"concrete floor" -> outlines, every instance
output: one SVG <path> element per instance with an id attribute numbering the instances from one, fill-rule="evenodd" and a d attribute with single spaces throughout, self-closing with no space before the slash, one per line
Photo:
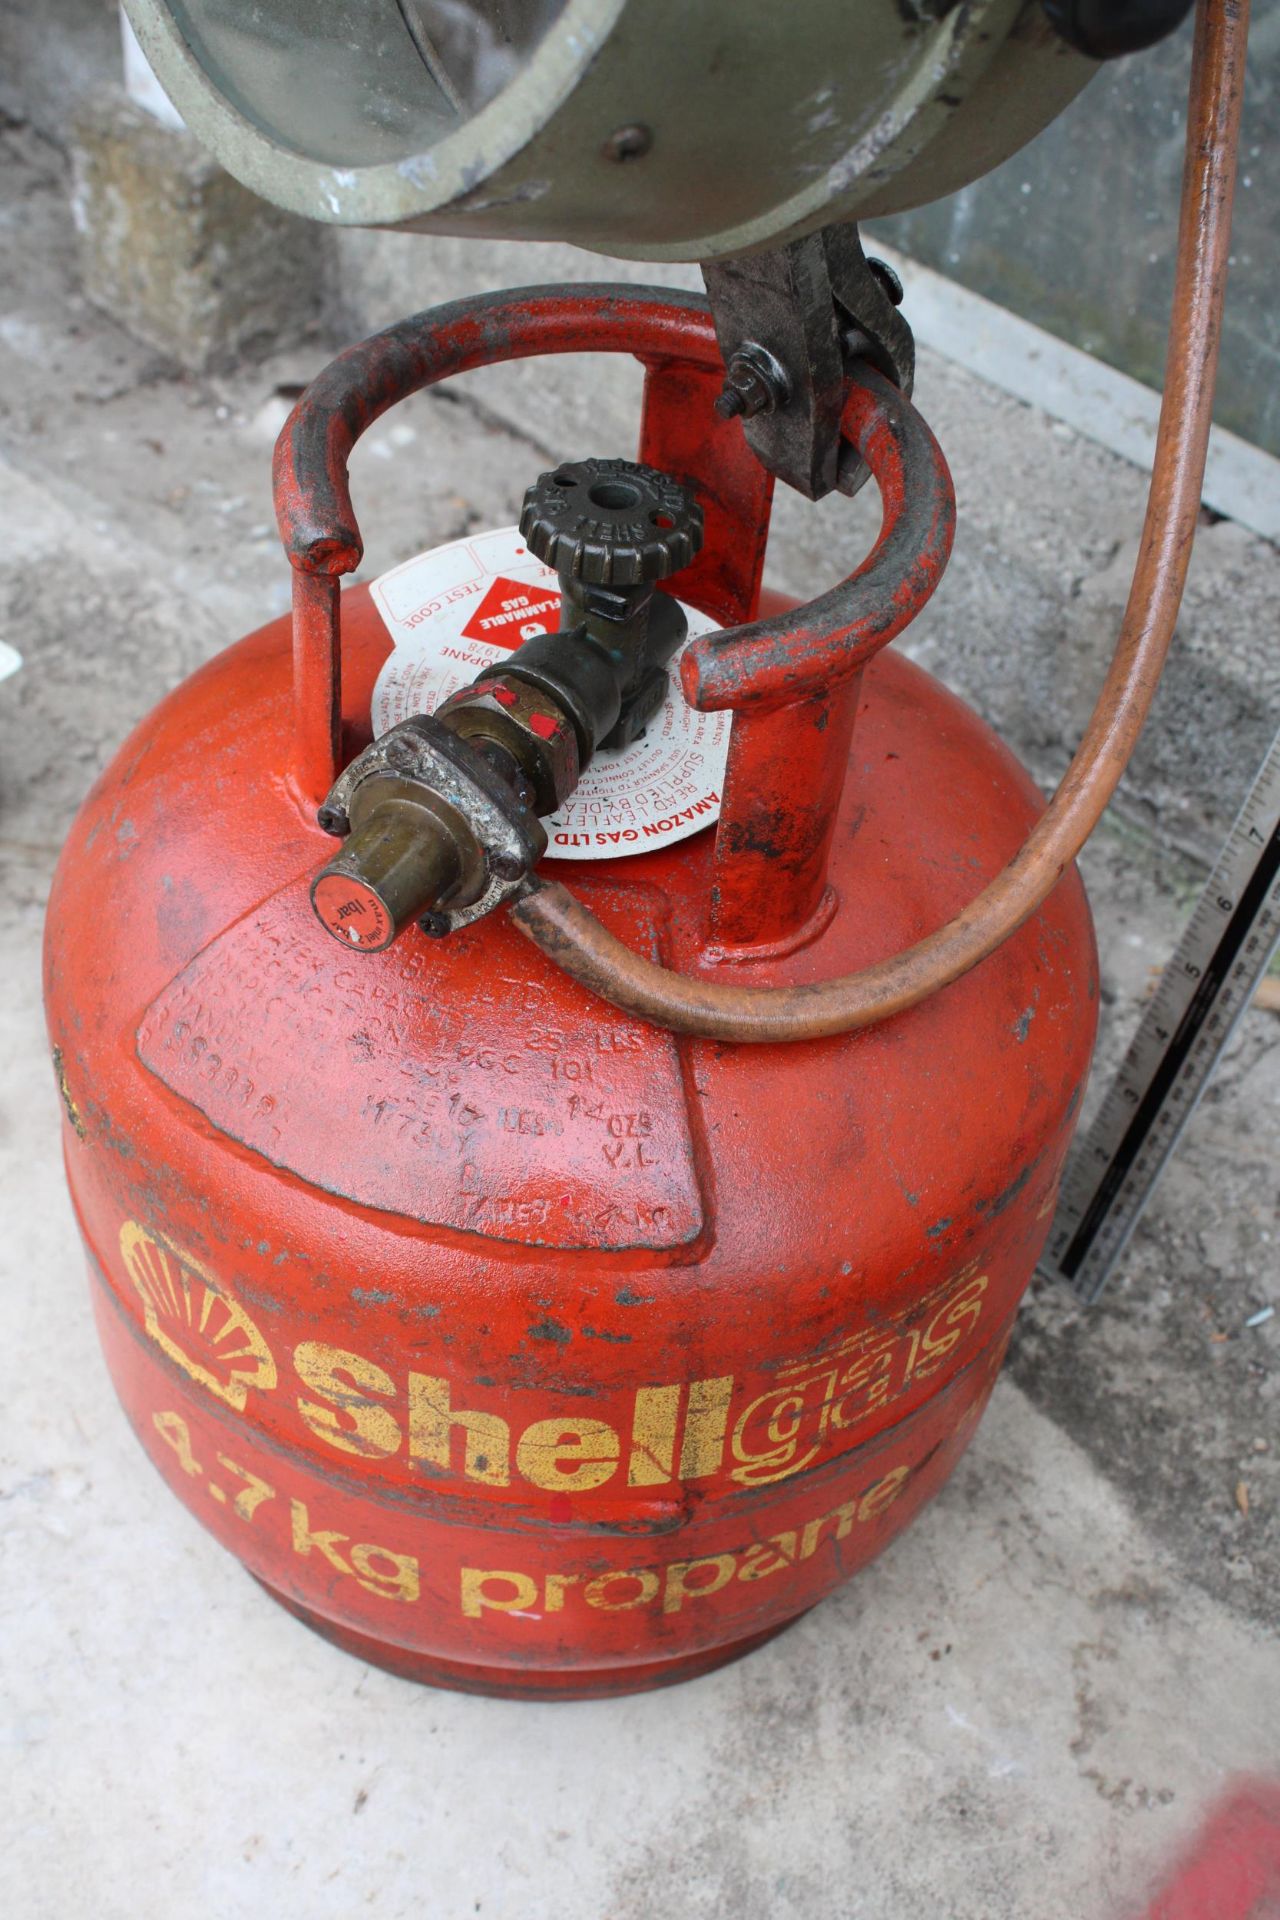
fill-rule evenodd
<path id="1" fill-rule="evenodd" d="M 1276 1296 L 1280 1020 L 1250 1014 L 1104 1309 L 1089 1317 L 1038 1290 L 989 1416 L 949 1487 L 881 1562 L 748 1662 L 678 1690 L 622 1703 L 524 1707 L 414 1689 L 344 1657 L 281 1614 L 164 1492 L 126 1428 L 98 1358 L 58 1156 L 58 1112 L 39 1011 L 37 941 L 61 834 L 94 773 L 138 714 L 209 652 L 286 604 L 288 580 L 271 531 L 267 464 L 288 389 L 327 357 L 321 340 L 217 384 L 183 379 L 77 300 L 60 157 L 20 128 L 3 136 L 0 342 L 0 607 L 24 668 L 0 685 L 0 858 L 7 911 L 0 927 L 0 1256 L 2 1800 L 0 1911 L 29 1920 L 378 1914 L 448 1920 L 642 1920 L 670 1910 L 697 1920 L 1030 1920 L 1135 1915 L 1233 1774 L 1280 1767 L 1280 1670 L 1275 1655 L 1277 1318 L 1251 1331 L 1243 1322 Z M 964 516 L 955 566 L 912 646 L 986 708 L 1045 779 L 1055 774 L 1111 619 L 1143 485 L 1132 469 L 930 356 L 920 395 L 956 464 Z M 1125 803 L 1085 861 L 1103 952 L 1107 1013 L 1102 1067 L 1114 1059 L 1195 892 L 1201 855 L 1231 809 L 1273 710 L 1276 553 L 1225 523 L 1205 529 L 1173 687 Z M 472 526 L 503 524 L 556 431 L 557 402 L 607 437 L 626 394 L 537 383 L 423 401 L 370 436 L 356 478 L 373 571 Z M 802 587 L 871 511 L 787 509 L 771 561 L 780 583 Z"/>

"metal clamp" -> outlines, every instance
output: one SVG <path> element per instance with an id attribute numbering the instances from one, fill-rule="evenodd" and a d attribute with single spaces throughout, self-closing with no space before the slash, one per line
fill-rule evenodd
<path id="1" fill-rule="evenodd" d="M 748 444 L 762 464 L 775 476 L 815 501 L 834 490 L 853 495 L 870 476 L 866 463 L 841 463 L 841 417 L 848 385 L 858 362 L 871 365 L 908 397 L 913 389 L 915 357 L 913 333 L 898 309 L 903 287 L 886 264 L 866 257 L 855 225 L 834 225 L 767 253 L 703 266 L 703 274 L 726 367 L 726 382 L 717 407 L 724 417 L 741 416 Z"/>

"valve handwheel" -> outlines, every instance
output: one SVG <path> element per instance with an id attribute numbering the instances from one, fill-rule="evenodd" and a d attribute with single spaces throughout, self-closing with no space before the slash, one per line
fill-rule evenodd
<path id="1" fill-rule="evenodd" d="M 691 563 L 702 546 L 703 513 L 690 492 L 657 469 L 616 457 L 564 464 L 540 477 L 525 493 L 519 528 L 532 553 L 562 575 L 583 584 L 627 588 L 664 580 Z"/>

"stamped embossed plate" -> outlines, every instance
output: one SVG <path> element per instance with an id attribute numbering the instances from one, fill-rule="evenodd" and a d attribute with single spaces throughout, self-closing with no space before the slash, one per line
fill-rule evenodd
<path id="1" fill-rule="evenodd" d="M 352 959 L 317 932 L 307 896 L 309 874 L 274 894 L 197 955 L 148 1008 L 137 1033 L 138 1054 L 146 1067 L 228 1136 L 328 1193 L 421 1222 L 536 1246 L 609 1250 L 678 1248 L 696 1239 L 704 1223 L 683 1081 L 673 1037 L 634 1021 L 565 980 L 535 977 L 526 943 L 497 921 L 441 944 L 410 938 L 384 953 Z M 629 945 L 656 954 L 656 922 L 641 890 L 595 884 L 590 904 Z M 482 1003 L 475 998 L 474 955 L 483 941 L 491 992 Z M 345 1072 L 328 1072 L 321 1101 L 308 1062 L 345 1062 Z M 454 1011 L 466 979 L 467 1015 Z"/>

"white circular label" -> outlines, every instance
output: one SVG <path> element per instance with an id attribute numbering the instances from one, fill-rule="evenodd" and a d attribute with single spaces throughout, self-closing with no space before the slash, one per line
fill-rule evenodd
<path id="1" fill-rule="evenodd" d="M 560 595 L 554 572 L 531 555 L 515 527 L 469 537 L 417 556 L 372 583 L 372 597 L 395 643 L 374 685 L 371 719 L 375 737 L 412 715 L 428 713 L 531 636 L 558 628 Z M 731 722 L 728 712 L 701 713 L 686 705 L 678 683 L 679 653 L 671 665 L 667 699 L 640 739 L 620 751 L 598 751 L 565 807 L 543 821 L 549 838 L 548 858 L 584 860 L 613 858 L 676 842 L 713 824 L 718 819 Z M 686 606 L 690 638 L 718 629 L 716 622 Z"/>

